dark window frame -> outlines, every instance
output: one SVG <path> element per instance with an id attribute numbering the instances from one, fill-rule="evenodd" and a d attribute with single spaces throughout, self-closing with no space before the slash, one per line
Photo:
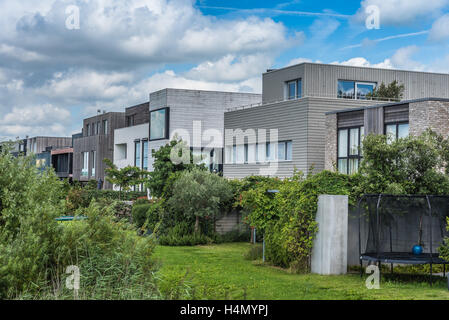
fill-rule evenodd
<path id="1" fill-rule="evenodd" d="M 302 78 L 297 78 L 299 79 L 293 79 L 285 82 L 287 89 L 286 100 L 293 100 L 302 98 L 302 91 L 303 93 L 302 86 Z M 291 83 L 295 83 L 295 95 L 292 99 L 291 95 L 290 97 L 289 86 Z"/>
<path id="2" fill-rule="evenodd" d="M 337 171 L 340 172 L 339 164 L 340 160 L 346 160 L 347 164 L 346 165 L 346 169 L 347 169 L 345 174 L 349 174 L 349 160 L 352 159 L 357 159 L 360 167 L 361 160 L 363 159 L 362 152 L 361 148 L 362 137 L 361 132 L 361 128 L 364 128 L 364 125 L 360 125 L 358 126 L 354 126 L 338 128 L 337 131 L 337 150 L 336 148 L 337 154 Z M 359 138 L 358 154 L 356 155 L 351 155 L 350 152 L 351 145 L 350 144 L 350 133 L 351 129 L 358 129 L 358 140 Z M 346 147 L 347 156 L 345 157 L 340 157 L 339 154 L 340 139 L 339 138 L 340 131 L 344 131 L 342 130 L 347 130 L 347 149 Z"/>
<path id="3" fill-rule="evenodd" d="M 384 135 L 387 135 L 387 126 L 395 125 L 395 140 L 396 142 L 399 138 L 399 126 L 404 124 L 408 124 L 409 126 L 409 121 L 398 121 L 396 122 L 389 122 L 384 124 Z"/>
<path id="4" fill-rule="evenodd" d="M 154 110 L 150 110 L 149 119 L 149 141 L 154 141 L 165 140 L 169 139 L 169 135 L 170 119 L 170 108 L 168 107 L 163 107 Z M 157 112 L 162 110 L 165 110 L 165 133 L 164 137 L 160 138 L 152 139 L 151 136 L 151 115 L 153 112 Z"/>

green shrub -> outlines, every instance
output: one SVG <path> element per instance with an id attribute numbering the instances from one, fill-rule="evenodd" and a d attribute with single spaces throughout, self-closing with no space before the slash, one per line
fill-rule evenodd
<path id="1" fill-rule="evenodd" d="M 138 204 L 133 205 L 132 210 L 133 223 L 139 228 L 143 226 L 147 219 L 147 213 L 151 206 L 150 202 L 147 204 Z"/>
<path id="2" fill-rule="evenodd" d="M 216 234 L 215 241 L 216 243 L 220 243 L 239 242 L 249 242 L 251 237 L 250 231 L 248 227 L 241 228 L 240 226 L 236 228 L 236 229 L 221 235 Z"/>
<path id="3" fill-rule="evenodd" d="M 117 221 L 113 205 L 106 207 L 92 202 L 88 208 L 79 208 L 75 214 L 87 216 L 87 220 L 78 220 L 66 223 L 60 223 L 55 220 L 65 209 L 62 183 L 51 170 L 39 173 L 29 157 L 14 158 L 4 153 L 0 157 L 0 255 L 0 297 L 9 299 L 14 298 L 73 298 L 73 294 L 65 289 L 65 268 L 71 264 L 80 267 L 81 279 L 80 298 L 93 299 L 120 299 L 159 298 L 152 275 L 155 269 L 152 260 L 154 241 L 152 237 L 138 237 L 130 224 L 123 220 Z"/>
<path id="4" fill-rule="evenodd" d="M 263 258 L 263 246 L 259 244 L 254 244 L 256 245 L 252 245 L 245 254 L 244 257 L 247 260 L 258 260 Z"/>

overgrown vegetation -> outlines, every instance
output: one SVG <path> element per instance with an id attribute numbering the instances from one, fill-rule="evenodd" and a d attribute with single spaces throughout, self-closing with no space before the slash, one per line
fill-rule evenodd
<path id="1" fill-rule="evenodd" d="M 67 266 L 74 265 L 80 267 L 81 279 L 80 298 L 99 299 L 120 299 L 157 298 L 159 295 L 152 275 L 155 270 L 152 260 L 152 254 L 155 243 L 153 237 L 138 237 L 133 226 L 126 221 L 117 219 L 114 206 L 104 206 L 93 201 L 88 207 L 75 209 L 75 215 L 87 216 L 86 220 L 77 220 L 71 223 L 59 223 L 54 219 L 67 210 L 63 184 L 50 169 L 39 173 L 29 157 L 15 158 L 4 151 L 0 155 L 0 298 L 73 298 L 73 293 L 64 288 Z"/>

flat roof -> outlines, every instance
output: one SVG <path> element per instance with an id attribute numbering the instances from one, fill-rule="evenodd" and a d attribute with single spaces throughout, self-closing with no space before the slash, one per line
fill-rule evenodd
<path id="1" fill-rule="evenodd" d="M 449 98 L 441 98 L 430 97 L 426 98 L 422 98 L 416 99 L 406 100 L 395 102 L 391 102 L 382 104 L 378 104 L 364 107 L 354 108 L 350 108 L 338 110 L 327 112 L 325 113 L 326 115 L 331 114 L 343 113 L 347 112 L 364 110 L 372 108 L 387 107 L 400 105 L 414 103 L 430 101 L 436 101 L 449 102 Z"/>
<path id="2" fill-rule="evenodd" d="M 335 64 L 315 63 L 313 62 L 303 62 L 301 63 L 284 67 L 280 68 L 276 68 L 268 69 L 271 71 L 264 72 L 263 75 L 272 73 L 299 66 L 302 65 L 315 65 L 328 66 L 346 68 L 372 69 L 374 70 L 385 71 L 390 71 L 405 72 L 414 73 L 425 74 L 442 75 L 449 76 L 449 73 L 437 73 L 433 72 L 417 71 L 401 69 L 383 68 L 376 67 L 356 66 L 347 65 Z"/>

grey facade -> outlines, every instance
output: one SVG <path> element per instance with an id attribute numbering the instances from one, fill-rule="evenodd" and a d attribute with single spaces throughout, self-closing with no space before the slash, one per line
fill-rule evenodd
<path id="1" fill-rule="evenodd" d="M 404 85 L 404 99 L 419 98 L 430 96 L 449 98 L 449 75 L 392 70 L 303 63 L 298 65 L 268 72 L 263 74 L 263 100 L 262 105 L 238 108 L 225 112 L 224 123 L 225 130 L 233 130 L 240 129 L 244 131 L 250 129 L 257 131 L 261 129 L 267 129 L 266 141 L 270 141 L 269 129 L 278 129 L 279 149 L 284 148 L 284 141 L 288 147 L 286 153 L 291 153 L 281 161 L 276 161 L 272 159 L 260 161 L 250 161 L 246 155 L 249 151 L 249 141 L 245 141 L 245 149 L 239 149 L 236 140 L 230 142 L 234 146 L 225 149 L 225 161 L 223 171 L 225 177 L 234 178 L 242 178 L 249 175 L 269 175 L 283 177 L 291 176 L 295 169 L 308 173 L 312 167 L 316 171 L 320 171 L 331 166 L 325 159 L 326 141 L 327 132 L 332 124 L 332 117 L 328 118 L 326 123 L 326 113 L 337 110 L 346 109 L 355 109 L 378 104 L 386 104 L 381 101 L 368 100 L 366 96 L 358 95 L 358 88 L 367 83 L 374 87 L 383 82 L 388 84 L 395 80 Z M 340 83 L 350 81 L 355 85 L 355 97 L 350 99 L 339 97 Z M 293 79 L 298 95 L 291 97 L 288 85 Z M 275 167 L 275 171 L 265 174 L 263 168 Z M 238 155 L 244 150 L 245 160 Z M 372 126 L 383 126 L 372 122 Z M 232 155 L 236 152 L 237 156 Z"/>
<path id="2" fill-rule="evenodd" d="M 227 108 L 232 108 L 244 105 L 261 103 L 261 95 L 248 93 L 223 92 L 195 90 L 173 89 L 165 89 L 150 94 L 150 120 L 154 111 L 165 109 L 167 114 L 165 130 L 162 135 L 155 137 L 151 134 L 154 123 L 150 122 L 149 149 L 150 147 L 150 162 L 149 169 L 151 172 L 153 160 L 151 151 L 155 150 L 168 143 L 170 139 L 176 134 L 185 141 L 189 141 L 190 146 L 193 146 L 194 132 L 194 121 L 199 125 L 199 132 L 202 146 L 221 150 L 223 146 L 223 139 L 212 139 L 206 135 L 214 130 L 223 136 L 224 118 L 224 113 Z"/>
<path id="3" fill-rule="evenodd" d="M 449 74 L 443 74 L 420 72 L 397 70 L 347 66 L 307 63 L 300 64 L 264 73 L 263 76 L 263 103 L 283 101 L 285 97 L 285 82 L 296 79 L 302 79 L 302 96 L 307 97 L 317 97 L 336 98 L 338 80 L 350 80 L 362 82 L 376 82 L 379 86 L 382 82 L 388 84 L 395 80 L 405 85 L 405 90 L 403 99 L 407 100 L 428 97 L 438 97 L 449 98 Z"/>
<path id="4" fill-rule="evenodd" d="M 356 130 L 363 127 L 364 134 L 388 134 L 393 135 L 392 140 L 400 137 L 399 126 L 405 129 L 403 135 L 419 135 L 429 128 L 446 137 L 449 137 L 449 99 L 445 98 L 421 98 L 423 99 L 405 100 L 400 102 L 377 105 L 358 109 L 349 109 L 330 112 L 326 114 L 326 121 L 327 125 L 326 132 L 325 169 L 330 170 L 338 169 L 342 172 L 339 160 L 346 158 L 341 156 L 341 133 L 350 130 Z M 395 133 L 394 127 L 398 128 Z M 352 157 L 356 158 L 355 153 Z M 360 147 L 360 138 L 358 144 Z"/>
<path id="5" fill-rule="evenodd" d="M 84 119 L 83 124 L 82 136 L 76 136 L 73 140 L 73 180 L 85 182 L 92 180 L 97 180 L 101 179 L 104 183 L 104 189 L 111 189 L 112 185 L 105 180 L 105 164 L 103 160 L 106 158 L 113 161 L 114 139 L 114 130 L 125 126 L 125 112 L 110 112 Z"/>

